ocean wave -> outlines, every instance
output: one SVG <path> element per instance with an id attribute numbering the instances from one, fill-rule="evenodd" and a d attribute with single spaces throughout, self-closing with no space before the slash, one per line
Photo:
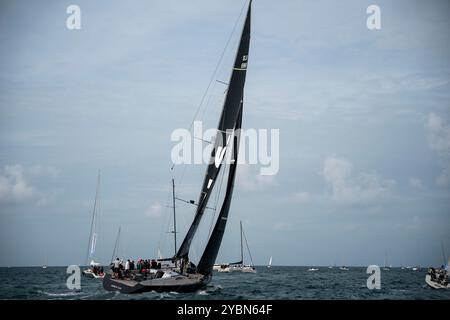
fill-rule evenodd
<path id="1" fill-rule="evenodd" d="M 200 290 L 202 291 L 198 291 L 197 294 L 200 295 L 205 296 L 210 294 L 205 290 Z"/>
<path id="2" fill-rule="evenodd" d="M 65 297 L 76 296 L 83 295 L 83 293 L 79 291 L 75 291 L 60 293 L 53 293 L 39 290 L 38 292 L 39 294 L 43 294 L 52 297 Z"/>

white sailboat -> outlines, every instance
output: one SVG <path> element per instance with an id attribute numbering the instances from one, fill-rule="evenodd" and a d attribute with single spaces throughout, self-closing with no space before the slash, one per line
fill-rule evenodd
<path id="1" fill-rule="evenodd" d="M 269 260 L 269 262 L 267 266 L 268 269 L 269 267 L 269 270 L 272 266 L 272 255 Z"/>
<path id="2" fill-rule="evenodd" d="M 349 269 L 349 268 L 345 266 L 344 259 L 343 257 L 342 260 L 342 264 L 340 268 L 339 269 L 343 271 L 348 271 Z"/>
<path id="3" fill-rule="evenodd" d="M 450 289 L 450 257 L 447 263 L 445 251 L 444 246 L 442 241 L 441 244 L 442 252 L 443 260 L 443 264 L 441 268 L 429 268 L 425 280 L 426 284 L 430 287 L 434 289 Z"/>
<path id="4" fill-rule="evenodd" d="M 253 265 L 253 261 L 248 244 L 242 225 L 242 220 L 240 223 L 241 243 L 240 248 L 241 246 L 241 259 L 240 261 L 235 263 L 231 263 L 228 267 L 228 271 L 231 272 L 239 272 L 256 273 L 256 270 Z M 245 243 L 251 260 L 251 264 L 249 265 L 245 265 L 244 262 L 243 244 L 243 240 L 245 240 Z M 225 269 L 221 272 L 226 272 L 227 268 L 223 268 Z"/>
<path id="5" fill-rule="evenodd" d="M 45 254 L 45 258 L 44 263 L 42 267 L 42 269 L 47 269 L 48 263 L 48 261 L 47 254 Z"/>
<path id="6" fill-rule="evenodd" d="M 389 271 L 391 270 L 389 266 L 387 264 L 387 251 L 385 251 L 384 267 L 383 268 L 384 271 Z"/>
<path id="7" fill-rule="evenodd" d="M 95 196 L 94 204 L 92 212 L 92 217 L 90 235 L 88 248 L 86 260 L 86 264 L 90 266 L 81 273 L 88 278 L 103 278 L 104 274 L 100 263 L 97 262 L 93 259 L 97 243 L 99 222 L 98 219 L 99 210 L 100 202 L 99 204 L 100 192 L 100 171 L 98 174 L 96 191 Z"/>

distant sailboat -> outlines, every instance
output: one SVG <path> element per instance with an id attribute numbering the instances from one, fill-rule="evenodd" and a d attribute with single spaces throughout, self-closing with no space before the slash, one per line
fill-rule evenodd
<path id="1" fill-rule="evenodd" d="M 272 255 L 269 260 L 269 262 L 267 266 L 268 269 L 269 267 L 269 270 L 272 266 Z"/>
<path id="2" fill-rule="evenodd" d="M 385 255 L 384 264 L 383 270 L 388 271 L 390 271 L 390 267 L 388 267 L 387 262 L 387 251 L 385 251 Z"/>
<path id="3" fill-rule="evenodd" d="M 100 171 L 97 178 L 97 184 L 94 203 L 92 214 L 91 228 L 86 259 L 86 263 L 89 267 L 81 272 L 83 275 L 89 278 L 103 278 L 105 273 L 101 272 L 101 265 L 93 259 L 95 252 L 97 242 L 98 234 L 99 223 L 98 218 L 100 202 Z"/>
<path id="4" fill-rule="evenodd" d="M 103 280 L 104 289 L 110 291 L 117 291 L 128 294 L 155 291 L 193 292 L 205 287 L 211 280 L 213 268 L 223 237 L 230 209 L 238 161 L 237 161 L 240 137 L 239 133 L 242 125 L 244 90 L 249 53 L 251 16 L 251 0 L 250 0 L 237 52 L 219 122 L 213 149 L 211 153 L 211 160 L 207 167 L 198 201 L 191 203 L 197 205 L 193 221 L 174 257 L 164 259 L 175 264 L 171 268 L 155 270 L 145 275 L 134 273 L 126 279 L 119 279 L 108 273 Z M 197 265 L 190 261 L 189 256 L 193 239 L 196 234 L 211 195 L 222 170 L 228 169 L 228 175 L 225 193 L 216 222 L 207 242 L 206 246 Z M 231 152 L 233 161 L 229 164 L 223 162 Z"/>
<path id="5" fill-rule="evenodd" d="M 252 273 L 256 273 L 256 269 L 253 266 L 253 261 L 244 231 L 243 232 L 242 222 L 241 220 L 240 225 L 240 243 L 241 255 L 241 259 L 240 261 L 235 263 L 231 263 L 229 266 L 229 271 L 233 272 L 237 271 L 244 272 Z M 249 265 L 245 265 L 244 262 L 243 244 L 243 240 L 245 240 L 246 247 L 249 253 L 250 258 L 251 260 L 251 264 Z"/>
<path id="6" fill-rule="evenodd" d="M 120 225 L 116 236 L 115 244 L 112 255 L 110 263 L 112 263 L 114 261 L 115 257 L 118 258 L 119 252 L 120 241 L 121 235 L 121 227 Z"/>
<path id="7" fill-rule="evenodd" d="M 339 269 L 343 271 L 348 271 L 349 269 L 349 268 L 345 266 L 344 262 L 344 258 L 342 258 L 342 264 L 340 268 Z"/>
<path id="8" fill-rule="evenodd" d="M 447 263 L 446 255 L 443 243 L 441 240 L 441 244 L 443 263 L 441 268 L 429 268 L 425 279 L 426 284 L 430 287 L 434 289 L 450 289 L 450 257 Z"/>
<path id="9" fill-rule="evenodd" d="M 319 271 L 319 268 L 311 267 L 306 271 L 312 272 Z"/>
<path id="10" fill-rule="evenodd" d="M 47 254 L 45 254 L 44 265 L 43 263 L 42 269 L 47 269 L 48 263 Z"/>

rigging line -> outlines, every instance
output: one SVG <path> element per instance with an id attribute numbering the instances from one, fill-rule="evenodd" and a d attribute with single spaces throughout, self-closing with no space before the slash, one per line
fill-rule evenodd
<path id="1" fill-rule="evenodd" d="M 246 7 L 247 0 L 246 2 L 245 0 L 244 6 L 243 6 L 239 15 L 234 25 L 231 33 L 228 39 L 219 59 L 218 63 L 217 63 L 212 76 L 206 89 L 203 95 L 200 103 L 194 116 L 193 120 L 192 120 L 189 128 L 191 129 L 196 117 L 197 117 L 199 111 L 205 99 L 209 89 L 210 88 L 213 81 L 221 63 L 234 33 L 239 22 Z"/>
<path id="2" fill-rule="evenodd" d="M 96 190 L 94 202 L 94 205 L 92 213 L 92 217 L 90 233 L 89 241 L 88 245 L 88 249 L 86 259 L 87 264 L 89 265 L 90 253 L 92 244 L 94 227 L 95 226 L 96 210 L 98 198 L 99 189 L 100 185 L 100 170 L 98 173 Z"/>
<path id="3" fill-rule="evenodd" d="M 161 248 L 161 246 L 163 242 L 165 243 L 167 239 L 167 233 L 164 233 L 164 240 L 163 237 L 163 232 L 168 230 L 170 222 L 169 221 L 169 215 L 167 214 L 168 208 L 167 204 L 170 203 L 170 198 L 171 194 L 170 191 L 169 191 L 167 195 L 166 204 L 163 215 L 164 215 L 165 219 L 163 226 L 165 227 L 160 229 L 160 234 L 158 244 L 158 248 L 162 249 Z M 170 186 L 169 185 L 169 190 L 170 190 Z"/>
<path id="4" fill-rule="evenodd" d="M 252 266 L 254 265 L 253 260 L 248 244 L 247 239 L 245 233 L 245 232 L 243 229 L 242 231 L 244 238 L 247 249 L 250 257 Z"/>
<path id="5" fill-rule="evenodd" d="M 216 74 L 225 55 L 225 53 L 231 41 L 232 37 L 236 30 L 238 24 L 241 18 L 246 7 L 247 1 L 245 1 L 240 13 L 234 24 L 232 31 L 229 36 L 225 46 L 216 65 L 213 73 L 211 77 L 208 85 L 202 97 L 200 104 L 199 104 L 192 120 L 189 127 L 189 131 L 191 130 L 196 118 L 197 118 L 198 114 L 212 84 L 216 75 Z M 175 165 L 174 163 L 171 167 L 172 171 Z"/>

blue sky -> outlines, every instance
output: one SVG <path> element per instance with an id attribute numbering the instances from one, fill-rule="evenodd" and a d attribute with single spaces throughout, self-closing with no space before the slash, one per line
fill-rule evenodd
<path id="1" fill-rule="evenodd" d="M 441 240 L 450 255 L 450 41 L 450 4 L 446 1 L 340 1 L 282 1 L 257 0 L 253 2 L 252 36 L 245 97 L 244 128 L 280 129 L 280 172 L 274 177 L 259 177 L 259 165 L 240 167 L 229 222 L 218 260 L 233 261 L 239 256 L 239 220 L 243 221 L 255 263 L 264 265 L 272 254 L 274 265 L 382 264 L 387 250 L 389 262 L 395 265 L 441 264 Z M 1 1 L 0 17 L 0 265 L 41 265 L 47 256 L 49 265 L 80 264 L 85 259 L 97 171 L 102 171 L 101 206 L 101 227 L 96 259 L 108 263 L 118 226 L 122 225 L 122 254 L 134 257 L 154 257 L 160 243 L 165 255 L 171 254 L 169 196 L 171 173 L 171 131 L 188 127 L 244 2 L 244 1 L 118 1 Z M 204 167 L 187 168 L 182 180 L 179 167 L 175 172 L 181 197 L 197 199 Z M 219 95 L 225 88 L 215 81 L 205 119 L 214 128 L 220 110 Z M 66 7 L 73 3 L 81 6 L 81 30 L 66 29 Z M 366 8 L 373 3 L 381 7 L 381 30 L 366 29 Z M 216 79 L 227 81 L 237 40 L 234 34 Z M 183 236 L 195 211 L 179 203 L 179 238 Z"/>

